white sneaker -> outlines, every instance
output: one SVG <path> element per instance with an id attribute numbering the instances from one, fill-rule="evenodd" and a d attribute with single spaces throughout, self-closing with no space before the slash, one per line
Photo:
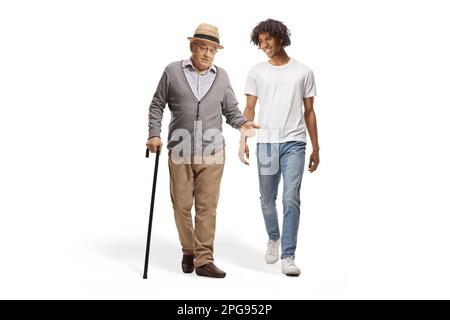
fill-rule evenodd
<path id="1" fill-rule="evenodd" d="M 282 259 L 282 273 L 283 273 L 289 276 L 298 276 L 301 274 L 301 270 L 297 267 L 295 263 L 294 256 L 290 256 L 292 257 L 287 257 Z"/>
<path id="2" fill-rule="evenodd" d="M 274 241 L 269 239 L 267 244 L 267 248 L 265 256 L 265 260 L 267 264 L 272 264 L 276 263 L 279 259 L 279 252 L 280 240 Z"/>

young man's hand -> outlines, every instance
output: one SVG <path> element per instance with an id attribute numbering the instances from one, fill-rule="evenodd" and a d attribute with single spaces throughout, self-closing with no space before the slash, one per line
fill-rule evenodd
<path id="1" fill-rule="evenodd" d="M 255 130 L 253 129 L 257 129 L 261 127 L 257 124 L 251 121 L 248 121 L 244 123 L 239 129 L 244 137 L 253 137 L 255 134 Z"/>
<path id="2" fill-rule="evenodd" d="M 313 149 L 313 153 L 312 151 L 310 158 L 308 171 L 311 173 L 315 171 L 317 168 L 320 162 L 319 152 L 318 150 L 314 151 Z"/>
<path id="3" fill-rule="evenodd" d="M 155 136 L 148 139 L 146 144 L 148 149 L 153 153 L 156 153 L 157 149 L 159 149 L 161 151 L 163 143 L 162 142 L 160 138 L 160 137 Z"/>

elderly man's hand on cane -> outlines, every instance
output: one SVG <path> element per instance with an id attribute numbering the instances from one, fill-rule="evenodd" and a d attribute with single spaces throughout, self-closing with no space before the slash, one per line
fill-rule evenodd
<path id="1" fill-rule="evenodd" d="M 153 136 L 148 139 L 146 144 L 149 151 L 155 154 L 158 149 L 161 150 L 162 150 L 162 146 L 163 144 L 159 136 Z"/>

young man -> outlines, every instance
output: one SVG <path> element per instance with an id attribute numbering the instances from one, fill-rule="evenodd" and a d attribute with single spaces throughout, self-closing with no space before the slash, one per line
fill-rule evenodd
<path id="1" fill-rule="evenodd" d="M 306 130 L 308 130 L 312 145 L 312 152 L 309 163 L 309 171 L 314 173 L 319 163 L 319 147 L 315 112 L 313 108 L 314 97 L 316 93 L 313 72 L 305 65 L 289 57 L 284 48 L 290 45 L 290 32 L 282 22 L 270 19 L 260 22 L 253 30 L 250 41 L 264 51 L 269 60 L 254 66 L 249 73 L 245 90 L 247 97 L 247 102 L 244 116 L 251 121 L 255 118 L 255 108 L 258 98 L 260 107 L 259 118 L 260 129 L 258 136 L 257 151 L 261 206 L 267 232 L 269 237 L 265 259 L 267 263 L 272 264 L 279 260 L 279 247 L 281 242 L 282 273 L 291 276 L 300 276 L 300 270 L 295 263 L 295 254 L 300 214 L 300 189 L 303 173 L 305 160 Z M 281 240 L 276 205 L 276 200 L 281 174 L 283 178 L 283 226 Z M 249 153 L 248 146 L 244 144 L 243 150 L 248 159 Z M 302 111 L 302 103 L 304 107 L 304 115 Z"/>
<path id="2" fill-rule="evenodd" d="M 195 31 L 193 37 L 189 37 L 191 55 L 190 59 L 171 63 L 165 69 L 151 103 L 149 110 L 149 136 L 147 142 L 147 148 L 154 153 L 163 146 L 160 138 L 162 115 L 167 103 L 172 115 L 169 130 L 168 142 L 169 156 L 170 189 L 175 219 L 183 254 L 182 269 L 184 273 L 191 273 L 195 270 L 197 275 L 222 279 L 226 274 L 214 264 L 213 249 L 216 221 L 216 211 L 225 158 L 224 149 L 225 144 L 221 133 L 222 127 L 222 115 L 226 116 L 226 122 L 243 133 L 256 127 L 253 123 L 247 121 L 237 107 L 238 104 L 225 70 L 212 64 L 217 51 L 224 48 L 220 43 L 217 27 L 207 24 L 200 24 Z M 191 209 L 195 198 L 195 228 L 192 222 Z"/>

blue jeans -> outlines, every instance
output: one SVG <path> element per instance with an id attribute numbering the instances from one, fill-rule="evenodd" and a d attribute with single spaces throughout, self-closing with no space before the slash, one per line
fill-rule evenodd
<path id="1" fill-rule="evenodd" d="M 281 239 L 282 259 L 291 256 L 295 256 L 300 216 L 300 190 L 305 162 L 305 142 L 293 141 L 282 143 L 257 143 L 257 150 L 258 168 L 261 206 L 266 228 L 268 235 L 271 240 L 276 240 L 280 239 L 280 234 L 276 204 L 279 183 L 281 175 L 283 176 L 283 227 Z"/>

